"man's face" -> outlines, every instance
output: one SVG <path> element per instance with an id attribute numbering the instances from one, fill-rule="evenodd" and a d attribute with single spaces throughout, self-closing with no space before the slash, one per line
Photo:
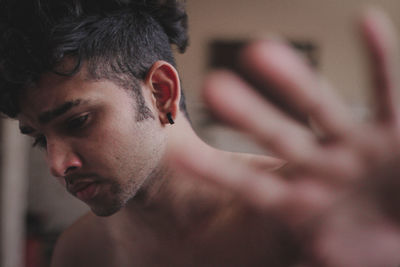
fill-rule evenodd
<path id="1" fill-rule="evenodd" d="M 87 79 L 84 70 L 72 77 L 63 77 L 53 74 L 45 74 L 36 87 L 29 90 L 21 100 L 21 113 L 18 118 L 20 123 L 21 132 L 34 137 L 36 145 L 43 147 L 51 173 L 66 185 L 68 191 L 89 205 L 93 212 L 102 216 L 110 215 L 119 210 L 143 185 L 145 181 L 158 172 L 165 145 L 165 141 L 161 124 L 158 119 L 149 119 L 138 122 L 136 118 L 136 101 L 126 90 L 107 80 L 93 81 Z M 144 92 L 145 102 L 151 103 L 151 97 Z M 150 103 L 150 110 L 154 111 Z"/>

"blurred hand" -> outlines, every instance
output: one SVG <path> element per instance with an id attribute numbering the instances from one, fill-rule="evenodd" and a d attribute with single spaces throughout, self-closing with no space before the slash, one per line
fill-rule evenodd
<path id="1" fill-rule="evenodd" d="M 307 253 L 304 266 L 400 266 L 400 126 L 398 105 L 395 91 L 399 85 L 399 75 L 398 48 L 393 27 L 385 16 L 378 10 L 369 10 L 362 18 L 361 29 L 371 60 L 375 106 L 373 118 L 369 122 L 359 121 L 327 84 L 286 45 L 277 41 L 263 41 L 252 44 L 243 51 L 241 62 L 248 75 L 259 83 L 272 84 L 287 101 L 288 106 L 308 116 L 315 126 L 314 130 L 297 122 L 256 93 L 251 86 L 235 74 L 225 71 L 216 72 L 209 77 L 205 85 L 205 98 L 214 112 L 224 121 L 253 137 L 259 144 L 286 161 L 286 165 L 280 172 L 268 173 L 249 165 L 237 163 L 225 158 L 215 158 L 190 148 L 176 154 L 177 160 L 188 172 L 232 189 L 255 207 L 278 217 L 290 227 Z"/>

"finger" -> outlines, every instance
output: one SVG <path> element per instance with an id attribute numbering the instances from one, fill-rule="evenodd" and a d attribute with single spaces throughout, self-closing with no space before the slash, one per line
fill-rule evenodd
<path id="1" fill-rule="evenodd" d="M 254 138 L 259 143 L 270 151 L 289 162 L 293 169 L 298 172 L 307 173 L 314 177 L 324 177 L 323 182 L 332 185 L 341 185 L 344 183 L 353 182 L 356 175 L 359 171 L 359 163 L 354 153 L 349 153 L 345 150 L 327 146 L 321 146 L 312 133 L 307 129 L 282 113 L 275 106 L 264 100 L 245 83 L 232 73 L 225 71 L 219 71 L 209 76 L 204 87 L 204 96 L 210 107 L 220 118 Z"/>
<path id="2" fill-rule="evenodd" d="M 315 138 L 310 131 L 285 115 L 255 92 L 245 83 L 235 75 L 226 71 L 219 71 L 210 75 L 206 81 L 204 88 L 204 97 L 214 112 L 222 119 L 230 123 L 244 132 L 253 136 L 257 142 L 264 146 L 269 150 L 288 161 L 294 163 L 311 162 L 315 156 L 315 150 L 318 149 Z"/>
<path id="3" fill-rule="evenodd" d="M 370 8 L 364 15 L 361 24 L 361 29 L 366 41 L 367 47 L 371 56 L 372 64 L 371 64 L 374 77 L 374 90 L 377 107 L 377 120 L 384 122 L 390 122 L 397 121 L 398 111 L 396 107 L 396 93 L 395 89 L 399 86 L 398 76 L 400 69 L 398 60 L 399 60 L 398 51 L 399 47 L 397 43 L 395 31 L 393 26 L 389 20 L 381 10 Z"/>
<path id="4" fill-rule="evenodd" d="M 311 116 L 325 134 L 335 137 L 346 137 L 349 129 L 354 125 L 348 114 L 351 114 L 336 95 L 321 83 L 319 78 L 301 58 L 291 49 L 281 42 L 273 41 L 256 42 L 245 49 L 241 57 L 247 73 L 253 78 L 265 83 L 271 84 L 278 89 L 280 94 L 284 96 L 288 103 L 296 109 Z"/>

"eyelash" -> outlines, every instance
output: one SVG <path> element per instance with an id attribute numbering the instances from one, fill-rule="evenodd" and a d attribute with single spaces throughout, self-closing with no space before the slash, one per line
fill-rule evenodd
<path id="1" fill-rule="evenodd" d="M 65 127 L 69 130 L 73 130 L 78 129 L 85 125 L 89 117 L 89 114 L 85 114 L 80 116 L 79 116 L 67 121 L 67 127 Z"/>
<path id="2" fill-rule="evenodd" d="M 67 121 L 66 129 L 71 131 L 79 129 L 83 127 L 87 121 L 89 117 L 89 114 L 84 114 L 84 115 L 76 117 L 72 119 Z M 32 146 L 35 147 L 45 148 L 47 144 L 46 137 L 43 135 L 39 135 L 41 136 L 36 137 Z"/>

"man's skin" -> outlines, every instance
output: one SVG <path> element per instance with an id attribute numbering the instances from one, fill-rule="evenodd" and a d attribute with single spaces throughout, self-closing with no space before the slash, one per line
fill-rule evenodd
<path id="1" fill-rule="evenodd" d="M 256 43 L 245 50 L 243 63 L 249 72 L 261 81 L 273 82 L 285 95 L 291 105 L 312 117 L 321 131 L 316 133 L 299 125 L 251 91 L 248 85 L 231 73 L 219 72 L 210 77 L 206 85 L 207 98 L 216 113 L 227 122 L 252 135 L 264 146 L 291 163 L 284 172 L 275 173 L 286 161 L 256 156 L 234 154 L 213 149 L 198 138 L 179 109 L 180 88 L 178 75 L 172 66 L 162 61 L 155 62 L 142 84 L 143 96 L 155 119 L 137 121 L 135 103 L 127 91 L 107 80 L 89 81 L 84 69 L 71 79 L 46 73 L 36 88 L 32 89 L 21 98 L 22 111 L 19 117 L 22 132 L 31 134 L 40 142 L 40 135 L 46 135 L 46 156 L 53 175 L 67 181 L 67 189 L 88 204 L 93 212 L 83 217 L 62 235 L 56 247 L 52 266 L 290 266 L 295 262 L 304 266 L 394 266 L 400 263 L 400 232 L 397 194 L 393 194 L 393 188 L 398 189 L 398 151 L 400 147 L 399 114 L 393 91 L 398 85 L 397 47 L 391 27 L 380 13 L 367 13 L 362 25 L 374 67 L 377 107 L 376 118 L 367 124 L 352 120 L 343 104 L 333 95 L 315 94 L 320 81 L 286 46 L 278 42 Z M 172 113 L 175 124 L 169 125 L 167 113 Z M 267 117 L 260 121 L 260 114 Z"/>
<path id="2" fill-rule="evenodd" d="M 51 173 L 63 183 L 71 193 L 88 204 L 92 210 L 67 230 L 57 242 L 51 266 L 188 266 L 194 264 L 199 266 L 212 264 L 238 266 L 249 263 L 254 266 L 274 259 L 266 253 L 268 240 L 266 224 L 260 226 L 260 216 L 240 202 L 228 191 L 209 183 L 183 175 L 175 169 L 170 167 L 167 151 L 170 147 L 183 147 L 187 144 L 215 157 L 233 160 L 239 164 L 251 165 L 264 171 L 276 169 L 284 162 L 270 157 L 236 154 L 215 149 L 204 143 L 194 132 L 190 124 L 178 108 L 180 89 L 178 74 L 170 64 L 159 60 L 152 67 L 142 85 L 143 97 L 155 118 L 137 122 L 136 102 L 128 91 L 107 80 L 93 81 L 88 79 L 84 68 L 73 77 L 64 77 L 50 73 L 43 75 L 37 87 L 33 88 L 21 99 L 23 108 L 19 117 L 21 131 L 35 137 L 40 143 L 42 134 L 46 136 L 46 144 L 42 144 Z M 170 125 L 166 116 L 167 111 L 172 113 L 175 123 Z M 74 103 L 60 112 L 53 112 L 66 104 Z M 229 245 L 229 250 L 219 250 Z M 246 250 L 245 257 L 238 256 Z"/>

